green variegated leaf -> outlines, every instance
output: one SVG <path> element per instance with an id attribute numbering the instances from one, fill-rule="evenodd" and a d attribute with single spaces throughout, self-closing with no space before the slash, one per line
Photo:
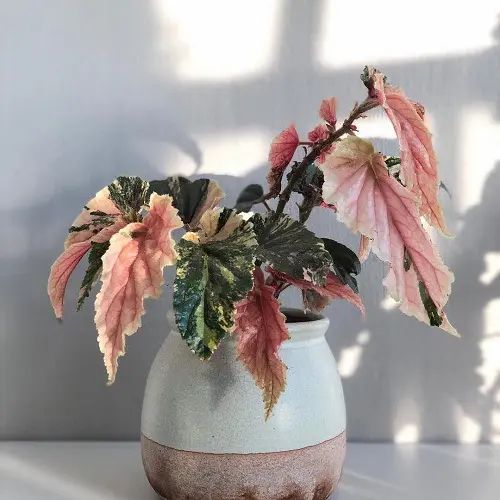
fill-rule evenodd
<path id="1" fill-rule="evenodd" d="M 125 219 L 129 222 L 135 222 L 139 221 L 139 213 L 149 197 L 146 198 L 149 184 L 138 177 L 129 176 L 131 177 L 119 177 L 108 186 L 109 193 L 109 197 L 120 211 Z"/>
<path id="2" fill-rule="evenodd" d="M 257 244 L 251 222 L 245 220 L 234 210 L 208 210 L 200 220 L 200 231 L 187 233 L 177 245 L 178 257 L 173 300 L 177 325 L 182 336 L 186 341 L 190 349 L 202 359 L 208 359 L 225 336 L 233 328 L 235 303 L 244 298 L 252 287 L 252 272 L 254 268 L 254 255 Z"/>
<path id="3" fill-rule="evenodd" d="M 181 176 L 175 176 L 160 180 L 151 181 L 150 184 L 149 192 L 155 192 L 160 195 L 167 194 L 173 197 L 173 206 L 178 209 L 181 218 L 183 222 L 195 228 L 206 210 L 213 208 L 217 205 L 224 194 L 219 185 L 214 181 L 207 179 L 198 179 L 193 181 Z"/>
<path id="4" fill-rule="evenodd" d="M 93 285 L 99 278 L 102 270 L 102 257 L 108 249 L 110 244 L 109 241 L 101 242 L 103 243 L 91 241 L 91 249 L 88 255 L 88 266 L 82 282 L 80 288 L 77 304 L 77 310 L 80 310 L 85 300 L 89 295 Z"/>
<path id="5" fill-rule="evenodd" d="M 318 285 L 324 284 L 332 262 L 330 255 L 325 248 L 322 240 L 316 236 L 301 223 L 284 214 L 276 215 L 273 211 L 265 215 L 255 214 L 252 220 L 259 245 L 257 249 L 257 259 L 268 263 L 278 271 L 298 279 L 306 279 Z"/>

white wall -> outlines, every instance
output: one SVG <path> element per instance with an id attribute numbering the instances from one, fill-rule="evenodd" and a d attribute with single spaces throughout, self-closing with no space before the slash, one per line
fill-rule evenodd
<path id="1" fill-rule="evenodd" d="M 0 221 L 0 438 L 137 438 L 142 394 L 147 369 L 167 330 L 164 318 L 170 303 L 169 290 L 159 302 L 150 302 L 141 332 L 131 338 L 115 385 L 108 389 L 95 337 L 90 304 L 79 315 L 70 308 L 79 279 L 69 286 L 67 314 L 62 325 L 53 320 L 45 290 L 49 266 L 61 248 L 66 229 L 89 196 L 120 174 L 137 174 L 149 179 L 173 173 L 215 176 L 227 191 L 229 206 L 244 183 L 264 182 L 268 144 L 273 136 L 293 120 L 304 134 L 315 124 L 320 99 L 336 94 L 343 114 L 365 93 L 358 77 L 364 63 L 376 64 L 411 96 L 427 105 L 444 179 L 453 196 L 442 198 L 456 240 L 441 242 L 442 253 L 457 275 L 448 315 L 464 336 L 460 342 L 387 308 L 381 284 L 384 269 L 372 256 L 359 279 L 368 317 L 364 322 L 349 305 L 338 303 L 328 311 L 333 324 L 330 339 L 344 376 L 351 439 L 381 440 L 500 440 L 500 38 L 495 1 L 477 0 L 473 9 L 452 9 L 430 0 L 421 1 L 410 11 L 404 2 L 281 1 L 219 2 L 120 0 L 1 0 L 0 5 Z M 380 114 L 363 124 L 362 131 L 387 152 L 396 151 L 391 129 Z M 356 240 L 327 213 L 315 216 L 313 225 L 318 234 L 334 236 L 355 248 Z"/>

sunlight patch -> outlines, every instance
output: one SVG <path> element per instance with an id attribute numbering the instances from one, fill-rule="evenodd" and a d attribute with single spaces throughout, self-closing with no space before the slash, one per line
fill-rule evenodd
<path id="1" fill-rule="evenodd" d="M 168 51 L 176 44 L 175 50 L 180 54 L 174 65 L 179 78 L 187 80 L 226 80 L 253 76 L 270 70 L 277 50 L 275 39 L 279 33 L 278 24 L 281 1 L 257 0 L 245 3 L 228 0 L 217 0 L 210 2 L 202 2 L 191 0 L 180 2 L 169 0 L 154 0 L 161 32 L 160 39 L 161 50 Z"/>
<path id="2" fill-rule="evenodd" d="M 481 274 L 479 278 L 480 282 L 484 285 L 490 285 L 500 274 L 500 252 L 489 252 L 484 255 L 485 267 L 485 271 Z"/>
<path id="3" fill-rule="evenodd" d="M 399 444 L 406 443 L 418 443 L 420 436 L 420 432 L 418 426 L 414 424 L 406 424 L 401 427 L 396 433 L 394 437 L 394 441 Z"/>
<path id="4" fill-rule="evenodd" d="M 481 433 L 481 425 L 475 420 L 464 412 L 463 408 L 457 405 L 455 409 L 455 419 L 457 431 L 457 438 L 458 442 L 463 443 L 476 443 L 480 441 Z"/>
<path id="5" fill-rule="evenodd" d="M 459 140 L 460 150 L 457 158 L 459 163 L 458 174 L 458 191 L 459 209 L 463 212 L 469 208 L 480 203 L 485 182 L 488 176 L 500 159 L 500 153 L 497 147 L 492 146 L 500 143 L 500 125 L 493 114 L 495 111 L 485 107 L 463 108 L 460 123 L 461 127 Z"/>
<path id="6" fill-rule="evenodd" d="M 363 330 L 358 335 L 356 341 L 356 345 L 343 349 L 340 354 L 338 365 L 338 370 L 342 378 L 348 378 L 353 376 L 359 368 L 363 351 L 363 347 L 369 342 L 371 334 L 368 330 Z"/>
<path id="7" fill-rule="evenodd" d="M 489 301 L 483 312 L 484 328 L 484 338 L 478 343 L 481 351 L 482 362 L 481 366 L 477 369 L 477 373 L 483 378 L 483 384 L 479 389 L 482 394 L 487 394 L 494 389 L 495 384 L 500 374 L 500 326 L 499 322 L 500 298 Z"/>
<path id="8" fill-rule="evenodd" d="M 446 60 L 455 55 L 473 53 L 493 47 L 495 42 L 493 33 L 497 22 L 498 3 L 488 0 L 479 0 L 474 4 L 474 8 L 459 8 L 448 2 L 437 2 L 433 0 L 421 0 L 418 4 L 418 8 L 411 8 L 399 0 L 386 0 L 382 7 L 369 2 L 346 2 L 338 0 L 325 0 L 321 17 L 318 58 L 321 65 L 330 68 L 361 67 L 369 61 L 375 66 L 392 61 L 420 61 L 424 58 Z M 380 36 L 375 36 L 372 29 L 356 29 L 353 35 L 353 25 L 362 26 L 364 21 L 364 26 L 380 26 Z M 411 62 L 407 63 L 410 71 Z"/>

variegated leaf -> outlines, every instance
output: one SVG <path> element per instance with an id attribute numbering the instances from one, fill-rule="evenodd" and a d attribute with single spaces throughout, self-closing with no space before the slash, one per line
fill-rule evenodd
<path id="1" fill-rule="evenodd" d="M 51 267 L 47 289 L 56 317 L 62 320 L 65 290 L 70 277 L 80 261 L 91 248 L 93 244 L 101 244 L 109 241 L 112 235 L 116 233 L 127 224 L 118 208 L 110 198 L 108 186 L 101 190 L 91 199 L 87 203 L 82 211 L 74 221 L 70 229 L 64 245 L 65 249 Z M 92 282 L 84 286 L 90 290 Z"/>
<path id="2" fill-rule="evenodd" d="M 171 231 L 183 225 L 169 196 L 152 193 L 149 203 L 149 212 L 144 218 L 143 222 L 132 222 L 111 238 L 109 248 L 102 258 L 102 287 L 96 298 L 95 305 L 95 321 L 98 333 L 99 346 L 104 358 L 109 385 L 115 380 L 118 367 L 118 358 L 124 355 L 126 336 L 134 334 L 141 325 L 141 318 L 144 313 L 144 299 L 149 297 L 158 298 L 163 284 L 163 267 L 174 264 L 176 257 Z"/>
<path id="3" fill-rule="evenodd" d="M 278 271 L 300 279 L 304 278 L 318 285 L 324 284 L 332 263 L 330 255 L 321 239 L 317 237 L 301 223 L 284 214 L 277 215 L 272 211 L 265 215 L 255 214 L 252 219 L 259 246 L 256 251 L 258 259 L 269 264 Z"/>
<path id="4" fill-rule="evenodd" d="M 403 182 L 420 199 L 419 210 L 429 223 L 444 233 L 449 235 L 440 203 L 438 198 L 439 176 L 436 155 L 433 147 L 431 134 L 423 118 L 424 114 L 422 106 L 410 100 L 401 89 L 386 83 L 384 75 L 378 71 L 372 69 L 369 73 L 369 86 L 371 95 L 377 99 L 384 109 L 392 123 L 399 141 L 401 156 L 400 176 Z"/>
<path id="5" fill-rule="evenodd" d="M 193 181 L 181 176 L 175 176 L 160 180 L 156 180 L 149 183 L 150 187 L 148 192 L 155 192 L 159 194 L 167 194 L 173 197 L 173 204 L 178 210 L 180 216 L 184 223 L 195 230 L 204 212 L 218 205 L 224 194 L 217 182 L 207 179 L 198 179 Z"/>
<path id="6" fill-rule="evenodd" d="M 447 332 L 457 335 L 456 331 L 449 323 L 443 310 L 450 294 L 453 275 L 443 262 L 436 248 L 422 225 L 419 210 L 419 200 L 415 194 L 389 175 L 383 156 L 375 151 L 372 144 L 352 135 L 341 141 L 323 167 L 325 178 L 323 190 L 325 200 L 337 207 L 338 218 L 352 230 L 371 239 L 373 251 L 379 258 L 389 264 L 389 271 L 383 282 L 392 297 L 398 302 L 401 311 L 429 324 L 438 325 Z M 425 287 L 429 300 L 422 300 L 419 283 Z M 435 307 L 437 314 L 431 312 L 430 301 Z"/>
<path id="7" fill-rule="evenodd" d="M 364 306 L 359 295 L 355 292 L 347 285 L 342 283 L 340 279 L 331 272 L 329 273 L 323 286 L 314 285 L 310 281 L 302 279 L 296 279 L 286 274 L 279 272 L 271 267 L 268 270 L 274 279 L 294 285 L 303 291 L 304 304 L 306 308 L 315 312 L 321 311 L 331 300 L 338 299 L 342 299 L 346 300 L 357 307 L 363 315 L 365 312 Z"/>
<path id="8" fill-rule="evenodd" d="M 201 219 L 199 231 L 187 233 L 176 246 L 179 254 L 174 290 L 174 306 L 177 325 L 182 336 L 186 341 L 190 349 L 202 359 L 208 359 L 215 350 L 222 339 L 232 330 L 234 323 L 234 310 L 236 302 L 244 298 L 252 286 L 252 272 L 254 268 L 254 254 L 257 244 L 252 225 L 233 209 L 208 210 Z"/>

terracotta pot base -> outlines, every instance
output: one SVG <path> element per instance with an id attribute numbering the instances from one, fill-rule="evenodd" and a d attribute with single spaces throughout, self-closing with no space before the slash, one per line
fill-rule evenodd
<path id="1" fill-rule="evenodd" d="M 326 500 L 335 488 L 340 478 L 345 455 L 346 437 L 343 433 L 334 438 L 316 445 L 300 449 L 282 452 L 239 454 L 218 454 L 182 451 L 159 444 L 141 435 L 143 461 L 148 480 L 157 493 L 168 500 Z"/>

